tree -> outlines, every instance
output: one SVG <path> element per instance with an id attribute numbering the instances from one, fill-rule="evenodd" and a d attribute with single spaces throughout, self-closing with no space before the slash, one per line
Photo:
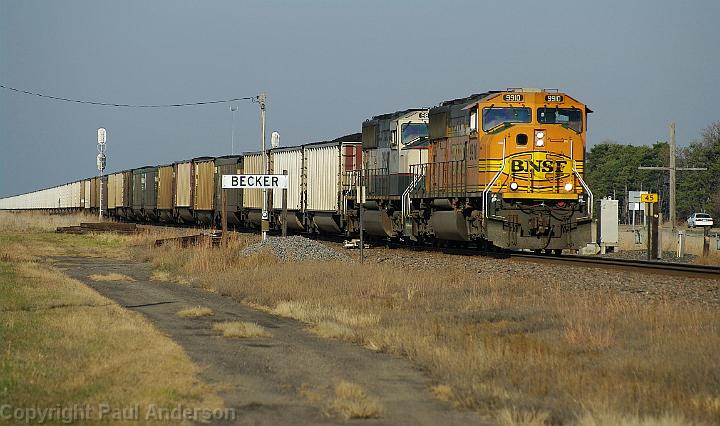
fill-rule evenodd
<path id="1" fill-rule="evenodd" d="M 708 171 L 692 171 L 679 174 L 677 195 L 678 201 L 678 212 L 681 217 L 687 216 L 694 212 L 709 212 L 716 220 L 720 220 L 720 120 L 713 123 L 703 130 L 700 140 L 691 143 L 688 147 L 681 150 L 679 154 L 681 164 L 685 167 L 706 167 Z"/>
<path id="2" fill-rule="evenodd" d="M 610 141 L 606 141 L 592 147 L 586 158 L 586 179 L 597 200 L 609 196 L 620 200 L 622 207 L 627 206 L 627 190 L 645 190 L 663 193 L 667 191 L 666 178 L 662 172 L 642 170 L 638 170 L 638 166 L 662 166 L 666 165 L 669 148 L 667 143 L 659 142 L 650 147 L 646 146 L 623 145 Z"/>
<path id="3" fill-rule="evenodd" d="M 639 166 L 668 166 L 669 146 L 664 142 L 657 142 L 652 147 L 644 146 L 622 145 L 608 140 L 592 147 L 586 158 L 585 179 L 597 200 L 612 195 L 624 206 L 628 204 L 626 190 L 645 190 L 658 193 L 661 201 L 661 210 L 667 218 L 669 214 L 669 174 L 664 171 L 637 170 Z M 677 210 L 679 218 L 684 218 L 694 212 L 707 212 L 720 222 L 720 120 L 704 129 L 699 140 L 693 142 L 687 147 L 678 150 L 677 167 L 707 167 L 708 171 L 685 171 L 677 173 Z"/>

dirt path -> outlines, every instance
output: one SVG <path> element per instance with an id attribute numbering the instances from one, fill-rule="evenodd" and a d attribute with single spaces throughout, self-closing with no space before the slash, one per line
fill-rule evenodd
<path id="1" fill-rule="evenodd" d="M 237 424 L 266 425 L 305 424 L 342 424 L 348 422 L 324 414 L 335 385 L 343 380 L 360 384 L 383 405 L 383 414 L 379 419 L 356 420 L 351 422 L 372 425 L 451 425 L 484 424 L 474 413 L 454 411 L 446 404 L 432 398 L 429 391 L 430 380 L 401 358 L 373 352 L 348 343 L 316 337 L 306 331 L 301 323 L 252 309 L 223 296 L 187 286 L 149 281 L 150 266 L 146 264 L 128 263 L 102 259 L 64 257 L 56 259 L 57 265 L 73 277 L 87 284 L 103 295 L 132 310 L 140 312 L 147 317 L 162 331 L 179 343 L 196 363 L 206 368 L 203 379 L 220 387 L 219 393 L 225 400 L 226 406 L 237 408 Z M 272 332 L 272 338 L 227 339 L 210 330 L 213 323 L 220 321 L 253 321 Z M 175 316 L 178 310 L 199 305 L 211 308 L 215 316 L 191 319 Z M 134 278 L 136 282 L 94 282 L 87 277 L 92 274 L 107 274 L 112 272 L 122 273 Z M 309 391 L 301 395 L 301 388 Z"/>

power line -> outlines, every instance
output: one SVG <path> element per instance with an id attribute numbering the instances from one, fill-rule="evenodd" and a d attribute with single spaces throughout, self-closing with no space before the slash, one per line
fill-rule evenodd
<path id="1" fill-rule="evenodd" d="M 164 108 L 179 107 L 196 106 L 213 104 L 226 103 L 243 100 L 250 100 L 254 101 L 258 99 L 258 96 L 244 97 L 235 98 L 220 100 L 215 100 L 170 104 L 126 104 L 106 102 L 92 101 L 74 99 L 54 96 L 15 88 L 0 84 L 0 88 L 24 94 L 61 101 L 75 103 L 102 106 L 134 108 Z"/>

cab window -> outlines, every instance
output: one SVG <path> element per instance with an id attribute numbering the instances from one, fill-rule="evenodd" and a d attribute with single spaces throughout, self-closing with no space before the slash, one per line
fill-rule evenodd
<path id="1" fill-rule="evenodd" d="M 523 123 L 531 123 L 531 109 L 524 107 L 515 108 L 511 107 L 492 107 L 490 108 L 483 108 L 482 117 L 482 125 L 483 131 L 489 131 L 502 124 Z"/>
<path id="2" fill-rule="evenodd" d="M 428 136 L 428 125 L 425 123 L 406 123 L 401 126 L 402 138 L 402 144 L 406 145 Z"/>
<path id="3" fill-rule="evenodd" d="M 583 115 L 581 110 L 576 108 L 539 108 L 537 111 L 538 122 L 542 124 L 558 124 L 571 129 L 579 133 L 582 132 L 582 119 Z"/>

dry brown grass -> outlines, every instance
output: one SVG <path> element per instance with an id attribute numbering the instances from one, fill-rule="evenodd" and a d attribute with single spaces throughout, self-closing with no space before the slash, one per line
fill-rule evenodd
<path id="1" fill-rule="evenodd" d="M 177 312 L 176 315 L 180 317 L 190 318 L 194 318 L 214 315 L 212 309 L 205 307 L 197 306 L 195 307 L 183 309 Z"/>
<path id="2" fill-rule="evenodd" d="M 57 227 L 77 226 L 82 222 L 99 222 L 97 215 L 88 215 L 81 213 L 51 214 L 40 212 L 26 211 L 22 212 L 0 211 L 0 229 L 12 230 L 16 232 L 41 231 L 55 231 Z"/>
<path id="3" fill-rule="evenodd" d="M 363 419 L 380 417 L 382 413 L 382 405 L 374 398 L 369 397 L 363 387 L 357 384 L 345 381 L 341 381 L 335 388 L 335 398 L 328 407 L 328 411 L 345 419 Z"/>
<path id="4" fill-rule="evenodd" d="M 355 338 L 355 332 L 348 326 L 331 321 L 322 321 L 309 329 L 314 333 L 321 337 L 332 338 L 349 341 L 353 341 Z"/>
<path id="5" fill-rule="evenodd" d="M 106 274 L 92 274 L 87 277 L 93 281 L 106 282 L 120 281 L 129 282 L 135 282 L 136 280 L 129 276 L 123 274 L 117 273 L 110 273 Z"/>
<path id="6" fill-rule="evenodd" d="M 700 425 L 705 424 L 690 421 L 681 415 L 674 415 L 664 414 L 657 416 L 650 416 L 642 417 L 635 415 L 622 415 L 612 412 L 601 411 L 597 412 L 587 412 L 580 417 L 577 422 L 577 426 L 677 426 Z"/>
<path id="7" fill-rule="evenodd" d="M 439 271 L 398 268 L 390 265 L 323 262 L 286 263 L 265 254 L 244 258 L 219 249 L 202 248 L 181 250 L 168 248 L 146 253 L 147 257 L 164 268 L 196 280 L 196 284 L 268 311 L 307 323 L 312 331 L 320 335 L 354 342 L 368 348 L 406 356 L 451 390 L 440 393 L 456 405 L 518 422 L 542 419 L 554 424 L 570 424 L 580 420 L 584 407 L 602 405 L 604 412 L 639 420 L 682 417 L 690 422 L 715 422 L 720 418 L 714 402 L 718 399 L 720 376 L 720 312 L 710 307 L 666 301 L 651 301 L 599 291 L 568 291 L 558 283 L 538 282 L 538 276 L 480 274 L 454 267 Z M 238 239 L 235 248 L 251 242 L 255 236 Z M 214 267 L 213 259 L 226 259 Z"/>
<path id="8" fill-rule="evenodd" d="M 540 412 L 532 410 L 528 411 L 524 411 L 513 408 L 504 408 L 497 414 L 497 421 L 500 426 L 545 426 L 548 422 L 550 417 L 547 412 Z"/>
<path id="9" fill-rule="evenodd" d="M 172 276 L 168 271 L 164 271 L 154 270 L 156 271 L 152 271 L 150 278 L 151 281 L 172 282 Z"/>
<path id="10" fill-rule="evenodd" d="M 42 263 L 0 263 L 0 351 L 2 355 L 0 381 L 0 391 L 2 402 L 14 407 L 54 407 L 58 404 L 64 407 L 81 406 L 108 403 L 115 407 L 139 406 L 141 411 L 150 404 L 170 408 L 180 404 L 186 407 L 222 407 L 223 403 L 213 390 L 199 379 L 200 370 L 177 344 L 154 328 L 142 315 L 124 309 L 81 283 Z"/>
<path id="11" fill-rule="evenodd" d="M 439 400 L 447 402 L 452 402 L 455 398 L 451 386 L 442 384 L 438 384 L 431 387 L 431 391 L 434 397 Z"/>
<path id="12" fill-rule="evenodd" d="M 78 225 L 82 222 L 97 222 L 97 217 L 80 214 L 54 215 L 35 212 L 14 213 L 0 210 L 0 261 L 14 262 L 31 261 L 44 261 L 53 256 L 70 256 L 101 257 L 123 259 L 137 258 L 146 248 L 151 247 L 156 239 L 167 238 L 196 233 L 197 231 L 163 227 L 141 226 L 142 232 L 130 235 L 107 233 L 95 233 L 80 235 L 55 233 L 56 226 Z"/>
<path id="13" fill-rule="evenodd" d="M 211 330 L 218 331 L 222 333 L 224 337 L 248 338 L 255 337 L 271 337 L 271 334 L 263 327 L 255 323 L 247 322 L 235 321 L 231 322 L 214 323 Z"/>

